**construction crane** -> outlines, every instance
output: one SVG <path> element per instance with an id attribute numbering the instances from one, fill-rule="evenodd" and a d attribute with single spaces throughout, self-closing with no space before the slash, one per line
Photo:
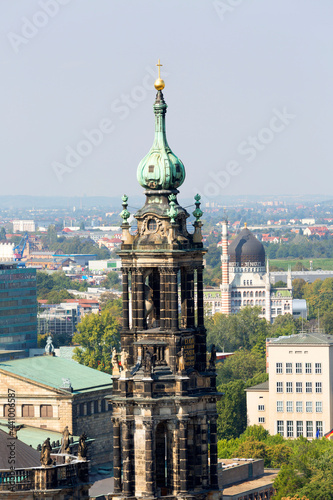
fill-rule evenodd
<path id="1" fill-rule="evenodd" d="M 28 233 L 25 233 L 20 242 L 17 246 L 14 247 L 13 252 L 14 257 L 14 261 L 21 261 L 27 241 L 29 237 Z"/>

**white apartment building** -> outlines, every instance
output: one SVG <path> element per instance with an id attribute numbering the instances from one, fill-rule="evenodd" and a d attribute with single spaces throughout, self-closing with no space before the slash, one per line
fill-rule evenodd
<path id="1" fill-rule="evenodd" d="M 310 439 L 322 436 L 333 428 L 333 335 L 327 335 L 320 333 L 309 333 L 303 332 L 296 335 L 286 336 L 267 340 L 267 370 L 269 374 L 269 381 L 247 389 L 247 403 L 248 425 L 260 424 L 273 435 L 278 433 L 287 438 L 295 438 L 302 436 Z"/>
<path id="2" fill-rule="evenodd" d="M 35 232 L 35 222 L 32 220 L 14 220 L 13 223 L 13 231 L 14 233 L 19 232 Z"/>

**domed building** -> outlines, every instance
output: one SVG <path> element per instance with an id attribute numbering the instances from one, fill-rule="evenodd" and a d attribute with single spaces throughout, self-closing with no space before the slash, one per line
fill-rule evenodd
<path id="1" fill-rule="evenodd" d="M 288 273 L 287 288 L 273 288 L 271 284 L 268 262 L 266 267 L 265 250 L 262 244 L 248 228 L 246 224 L 237 237 L 228 245 L 228 223 L 225 219 L 222 223 L 222 274 L 221 297 L 221 312 L 227 315 L 237 313 L 242 307 L 249 306 L 258 306 L 262 308 L 262 315 L 269 322 L 273 321 L 276 316 L 283 314 L 292 314 L 293 310 L 292 305 L 292 293 L 291 272 Z"/>

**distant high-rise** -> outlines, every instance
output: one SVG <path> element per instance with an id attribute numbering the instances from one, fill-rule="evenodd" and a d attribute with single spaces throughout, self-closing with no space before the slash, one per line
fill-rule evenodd
<path id="1" fill-rule="evenodd" d="M 18 268 L 16 263 L 13 262 L 9 263 L 0 263 L 0 349 L 7 350 L 25 350 L 28 356 L 29 348 L 37 348 L 37 309 L 36 286 L 36 270 L 29 268 Z"/>

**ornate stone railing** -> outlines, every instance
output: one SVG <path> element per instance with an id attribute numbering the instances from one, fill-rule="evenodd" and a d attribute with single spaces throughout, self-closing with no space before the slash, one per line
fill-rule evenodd
<path id="1" fill-rule="evenodd" d="M 5 470 L 0 470 L 0 491 L 19 491 L 36 490 L 61 489 L 59 488 L 74 486 L 81 483 L 89 483 L 89 477 L 88 462 L 78 461 L 69 463 L 59 464 L 48 467 L 39 467 L 23 469 Z M 56 461 L 60 460 L 58 456 Z"/>

